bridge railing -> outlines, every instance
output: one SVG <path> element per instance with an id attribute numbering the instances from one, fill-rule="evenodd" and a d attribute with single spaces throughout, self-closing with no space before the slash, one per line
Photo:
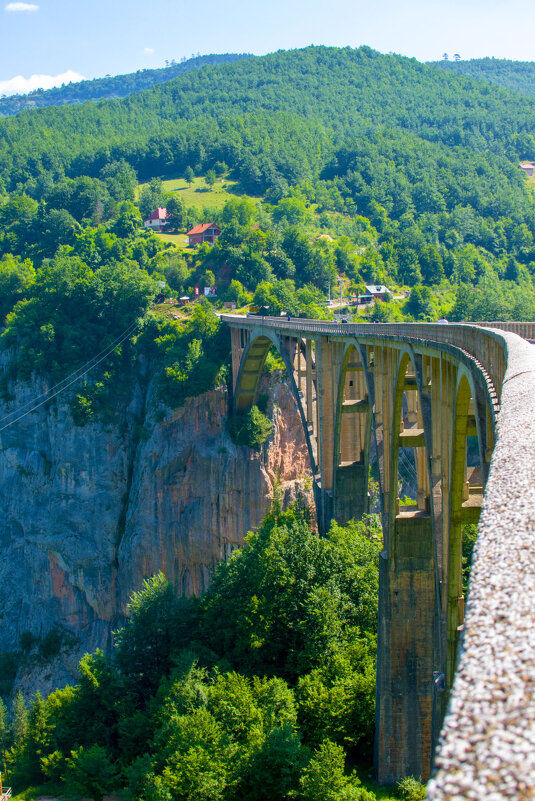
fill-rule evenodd
<path id="1" fill-rule="evenodd" d="M 498 434 L 485 493 L 473 560 L 463 640 L 450 703 L 436 757 L 437 774 L 428 786 L 428 797 L 434 801 L 449 801 L 453 799 L 518 799 L 535 797 L 535 537 L 535 348 L 511 333 L 505 333 L 508 357 L 507 369 L 502 387 Z"/>

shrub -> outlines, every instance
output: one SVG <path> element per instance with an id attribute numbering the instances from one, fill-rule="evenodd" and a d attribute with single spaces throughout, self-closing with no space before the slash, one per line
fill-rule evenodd
<path id="1" fill-rule="evenodd" d="M 254 448 L 258 447 L 266 441 L 270 434 L 272 429 L 272 423 L 256 406 L 252 406 L 246 413 L 239 412 L 234 414 L 229 421 L 229 432 L 234 443 L 238 445 L 245 445 Z"/>
<path id="2" fill-rule="evenodd" d="M 412 776 L 408 776 L 396 783 L 396 796 L 405 801 L 423 801 L 426 794 L 426 786 Z"/>

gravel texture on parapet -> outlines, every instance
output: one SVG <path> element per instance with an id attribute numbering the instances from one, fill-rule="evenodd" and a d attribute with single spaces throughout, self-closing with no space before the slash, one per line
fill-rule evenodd
<path id="1" fill-rule="evenodd" d="M 508 346 L 507 371 L 503 385 L 496 443 L 485 493 L 472 567 L 463 640 L 451 698 L 436 756 L 436 773 L 428 785 L 427 798 L 437 801 L 535 799 L 535 347 L 515 335 L 500 332 Z"/>

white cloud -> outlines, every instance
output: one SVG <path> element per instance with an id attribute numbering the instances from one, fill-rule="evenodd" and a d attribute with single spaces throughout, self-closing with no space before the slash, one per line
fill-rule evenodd
<path id="1" fill-rule="evenodd" d="M 156 50 L 152 47 L 145 47 L 143 51 L 146 55 L 154 55 L 155 51 Z"/>
<path id="2" fill-rule="evenodd" d="M 31 3 L 21 2 L 9 2 L 5 7 L 5 11 L 16 12 L 34 12 L 38 10 L 39 6 L 35 4 Z"/>
<path id="3" fill-rule="evenodd" d="M 40 88 L 47 89 L 69 83 L 84 80 L 84 76 L 71 70 L 70 70 L 55 76 L 49 75 L 35 74 L 27 79 L 20 75 L 4 81 L 0 81 L 0 95 L 24 94 Z"/>

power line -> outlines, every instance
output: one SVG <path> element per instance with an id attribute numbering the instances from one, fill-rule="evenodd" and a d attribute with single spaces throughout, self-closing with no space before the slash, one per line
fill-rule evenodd
<path id="1" fill-rule="evenodd" d="M 132 335 L 134 331 L 139 325 L 139 320 L 132 324 L 118 337 L 109 346 L 79 368 L 53 387 L 12 411 L 7 415 L 0 419 L 0 424 L 15 414 L 19 416 L 4 425 L 0 427 L 0 433 L 4 430 L 39 408 L 50 400 L 58 395 L 85 375 L 91 370 L 103 361 L 121 344 Z M 26 408 L 32 404 L 31 408 Z"/>

